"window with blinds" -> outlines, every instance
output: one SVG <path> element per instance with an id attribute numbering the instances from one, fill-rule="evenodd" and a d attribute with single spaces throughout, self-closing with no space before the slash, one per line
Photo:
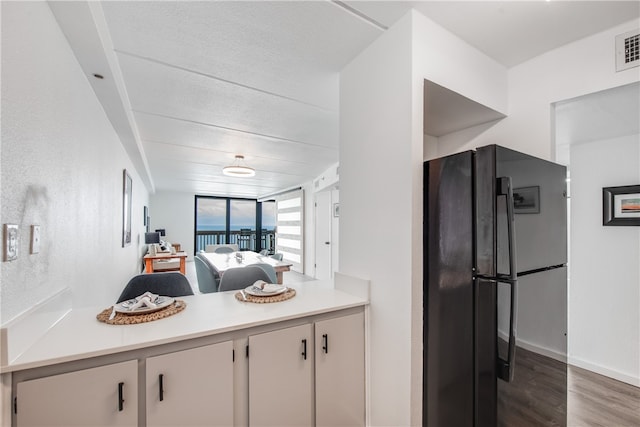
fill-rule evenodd
<path id="1" fill-rule="evenodd" d="M 283 259 L 292 263 L 292 270 L 302 273 L 304 272 L 304 246 L 303 242 L 304 222 L 304 190 L 300 189 L 276 196 L 276 253 L 282 253 Z"/>

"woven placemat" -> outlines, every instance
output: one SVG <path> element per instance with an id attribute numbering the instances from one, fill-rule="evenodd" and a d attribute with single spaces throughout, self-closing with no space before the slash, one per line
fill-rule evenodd
<path id="1" fill-rule="evenodd" d="M 293 298 L 296 294 L 295 289 L 289 288 L 286 291 L 280 294 L 272 296 L 254 296 L 249 294 L 245 292 L 246 298 L 246 302 L 243 298 L 242 295 L 239 291 L 235 294 L 235 298 L 239 301 L 243 302 L 264 303 L 270 303 L 284 301 Z"/>
<path id="2" fill-rule="evenodd" d="M 117 312 L 114 318 L 110 319 L 109 318 L 112 312 L 113 307 L 110 307 L 104 310 L 96 316 L 98 321 L 114 325 L 124 325 L 144 323 L 153 321 L 168 317 L 180 312 L 185 309 L 187 304 L 182 300 L 175 300 L 174 303 L 160 310 L 154 312 L 141 314 L 128 314 Z"/>

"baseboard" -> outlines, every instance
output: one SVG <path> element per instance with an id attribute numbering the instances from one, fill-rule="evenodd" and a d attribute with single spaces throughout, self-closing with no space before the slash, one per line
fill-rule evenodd
<path id="1" fill-rule="evenodd" d="M 570 365 L 585 369 L 598 374 L 638 387 L 640 387 L 640 378 L 630 375 L 583 360 L 579 358 L 568 356 L 560 352 L 525 341 L 526 340 L 516 339 L 516 345 L 527 350 L 543 355 Z M 508 339 L 507 335 L 502 332 L 498 332 L 499 337 L 505 341 Z"/>
<path id="2" fill-rule="evenodd" d="M 65 288 L 43 301 L 35 305 L 15 318 L 0 327 L 0 366 L 6 366 L 16 359 L 42 337 L 46 332 L 63 318 L 66 314 L 70 312 L 72 306 L 71 291 L 69 288 Z"/>
<path id="3" fill-rule="evenodd" d="M 553 359 L 567 364 L 567 357 L 566 353 L 561 352 L 557 350 L 548 348 L 519 339 L 516 339 L 516 345 L 527 350 L 534 352 Z"/>
<path id="4" fill-rule="evenodd" d="M 567 355 L 559 350 L 552 349 L 536 344 L 530 342 L 516 337 L 516 346 L 524 349 L 553 359 L 567 364 Z M 508 335 L 500 331 L 498 333 L 498 337 L 508 342 Z"/>
<path id="5" fill-rule="evenodd" d="M 570 356 L 568 362 L 570 365 L 585 369 L 598 374 L 603 375 L 628 384 L 638 387 L 640 387 L 640 377 L 636 377 L 596 364 L 574 357 Z"/>

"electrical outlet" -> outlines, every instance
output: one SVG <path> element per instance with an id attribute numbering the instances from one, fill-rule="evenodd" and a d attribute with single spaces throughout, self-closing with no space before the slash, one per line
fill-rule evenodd
<path id="1" fill-rule="evenodd" d="M 40 226 L 38 225 L 31 225 L 31 244 L 30 246 L 31 250 L 31 254 L 35 254 L 39 253 L 40 249 Z"/>

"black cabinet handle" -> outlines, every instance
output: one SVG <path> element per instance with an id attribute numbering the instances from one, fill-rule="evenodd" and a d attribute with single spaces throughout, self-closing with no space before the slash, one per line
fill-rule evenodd
<path id="1" fill-rule="evenodd" d="M 118 385 L 118 411 L 123 411 L 124 401 L 123 391 L 124 387 L 124 382 L 120 382 Z"/>
<path id="2" fill-rule="evenodd" d="M 326 355 L 328 352 L 328 336 L 327 334 L 323 334 L 322 336 L 323 340 L 323 346 L 322 348 Z"/>
<path id="3" fill-rule="evenodd" d="M 303 348 L 302 355 L 305 361 L 307 358 L 307 341 L 306 339 L 302 339 Z"/>
<path id="4" fill-rule="evenodd" d="M 163 381 L 164 376 L 163 374 L 159 374 L 159 401 L 163 401 L 164 400 L 164 396 Z"/>

